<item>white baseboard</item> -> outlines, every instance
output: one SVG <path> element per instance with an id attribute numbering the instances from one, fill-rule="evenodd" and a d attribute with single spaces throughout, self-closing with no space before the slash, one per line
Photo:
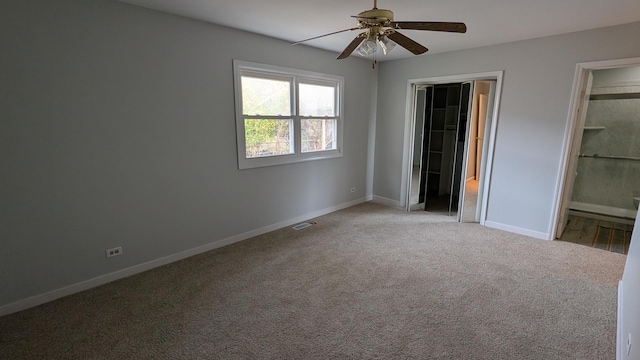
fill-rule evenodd
<path id="1" fill-rule="evenodd" d="M 384 197 L 376 196 L 374 195 L 372 199 L 373 202 L 388 206 L 393 207 L 401 208 L 400 203 L 399 201 L 390 199 Z"/>
<path id="2" fill-rule="evenodd" d="M 623 356 L 626 345 L 625 341 L 623 338 L 623 320 L 624 318 L 622 313 L 624 308 L 623 303 L 623 282 L 619 280 L 618 286 L 618 290 L 617 294 L 618 298 L 617 305 L 617 312 L 616 351 L 616 360 L 623 360 Z"/>
<path id="3" fill-rule="evenodd" d="M 313 212 L 237 235 L 174 254 L 100 276 L 73 284 L 11 303 L 0 306 L 0 316 L 6 315 L 23 310 L 73 294 L 133 275 L 199 254 L 244 240 L 304 221 L 350 207 L 370 200 L 368 195 L 368 197 L 355 200 Z"/>
<path id="4" fill-rule="evenodd" d="M 549 234 L 522 228 L 495 222 L 487 220 L 484 225 L 488 227 L 506 231 L 518 234 L 532 237 L 544 240 L 552 240 Z"/>

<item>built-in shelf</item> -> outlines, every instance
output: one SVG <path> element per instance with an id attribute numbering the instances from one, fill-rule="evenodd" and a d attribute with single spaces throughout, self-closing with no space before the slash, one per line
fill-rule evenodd
<path id="1" fill-rule="evenodd" d="M 461 84 L 444 84 L 432 87 L 431 103 L 430 108 L 431 117 L 425 116 L 425 124 L 429 124 L 430 135 L 426 143 L 428 154 L 426 161 L 427 170 L 425 198 L 431 196 L 441 196 L 450 192 L 453 165 L 452 161 L 455 147 L 456 131 L 459 118 L 459 111 Z M 427 89 L 427 99 L 431 91 Z"/>
<path id="2" fill-rule="evenodd" d="M 582 129 L 587 130 L 603 130 L 606 128 L 603 126 L 586 126 Z"/>

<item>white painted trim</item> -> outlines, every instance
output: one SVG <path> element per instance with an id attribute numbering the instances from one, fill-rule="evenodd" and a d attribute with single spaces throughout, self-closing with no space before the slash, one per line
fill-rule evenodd
<path id="1" fill-rule="evenodd" d="M 584 69 L 578 64 L 575 71 L 572 93 L 569 106 L 569 110 L 562 147 L 562 155 L 560 161 L 561 166 L 557 176 L 557 182 L 554 194 L 554 204 L 556 204 L 552 210 L 549 225 L 550 225 L 549 232 L 552 241 L 555 236 L 558 226 L 559 217 L 563 199 L 562 199 L 565 186 L 565 182 L 567 177 L 567 169 L 572 146 L 576 123 L 577 112 L 581 102 L 581 91 L 583 90 L 585 74 L 589 71 Z"/>
<path id="2" fill-rule="evenodd" d="M 184 251 L 130 267 L 73 284 L 11 303 L 0 306 L 0 316 L 6 315 L 40 305 L 60 298 L 143 272 L 218 248 L 238 242 L 307 220 L 321 216 L 356 205 L 366 202 L 367 198 L 362 198 L 313 212 L 270 225 L 257 229 L 216 241 Z"/>
<path id="3" fill-rule="evenodd" d="M 578 63 L 575 70 L 574 81 L 565 131 L 562 148 L 561 165 L 559 169 L 553 203 L 554 205 L 550 216 L 549 235 L 551 241 L 556 235 L 562 202 L 563 193 L 567 176 L 566 172 L 569 165 L 569 159 L 577 118 L 577 111 L 579 107 L 580 97 L 584 84 L 584 78 L 588 72 L 594 70 L 616 68 L 640 65 L 640 57 L 632 58 L 579 63 Z"/>
<path id="4" fill-rule="evenodd" d="M 635 222 L 635 219 L 626 219 L 618 217 L 603 215 L 595 213 L 591 213 L 573 210 L 569 209 L 567 214 L 598 220 L 613 222 L 625 224 L 634 226 Z"/>
<path id="5" fill-rule="evenodd" d="M 373 77 L 373 83 L 371 87 L 369 116 L 368 129 L 367 161 L 365 193 L 369 197 L 368 201 L 372 200 L 374 184 L 375 164 L 375 150 L 376 138 L 377 116 L 378 92 L 378 77 L 376 72 L 376 76 Z"/>
<path id="6" fill-rule="evenodd" d="M 594 213 L 607 216 L 614 217 L 630 219 L 632 226 L 637 215 L 638 210 L 633 210 L 629 209 L 603 205 L 585 203 L 573 201 L 569 201 L 569 209 L 584 212 Z"/>
<path id="7" fill-rule="evenodd" d="M 461 181 L 459 185 L 460 187 L 458 205 L 457 218 L 457 222 L 462 222 L 462 217 L 465 210 L 464 205 L 466 193 L 466 185 L 468 173 L 469 158 L 468 155 L 471 142 L 470 140 L 472 123 L 474 118 L 473 111 L 474 113 L 474 104 L 476 100 L 476 91 L 477 89 L 475 81 L 466 81 L 462 83 L 461 91 L 465 84 L 469 84 L 470 90 L 467 108 L 467 123 L 464 137 L 465 141 L 462 151 L 464 160 L 461 169 L 461 179 L 464 179 L 464 182 Z M 457 157 L 458 148 L 456 144 L 454 151 L 454 168 L 455 166 L 455 160 Z M 454 193 L 455 185 L 451 184 L 451 193 Z M 474 213 L 474 217 L 477 212 L 477 202 L 476 204 L 476 210 Z M 460 98 L 460 103 L 462 106 L 462 95 Z M 460 112 L 458 112 L 458 120 L 460 117 Z M 453 175 L 455 179 L 455 174 L 453 174 Z"/>
<path id="8" fill-rule="evenodd" d="M 407 207 L 406 210 L 409 211 L 408 207 L 410 196 L 408 183 L 411 179 L 408 175 L 408 169 L 413 169 L 413 139 L 415 131 L 413 133 L 412 131 L 415 121 L 415 108 L 417 89 L 414 82 L 409 78 L 407 85 L 407 89 L 405 115 L 405 120 L 404 147 L 402 163 L 401 185 L 400 192 L 401 196 L 400 207 Z"/>
<path id="9" fill-rule="evenodd" d="M 432 85 L 453 83 L 469 81 L 484 80 L 488 80 L 495 79 L 500 76 L 505 72 L 503 71 L 490 71 L 488 72 L 476 73 L 453 75 L 449 75 L 434 77 L 411 79 L 409 81 L 410 84 L 416 83 L 414 84 Z"/>
<path id="10" fill-rule="evenodd" d="M 326 74 L 265 64 L 250 62 L 234 59 L 233 64 L 235 107 L 237 154 L 238 158 L 238 166 L 239 170 L 295 163 L 308 161 L 343 157 L 344 106 L 344 76 Z M 290 93 L 291 101 L 290 116 L 278 116 L 283 120 L 288 120 L 292 123 L 293 140 L 292 153 L 281 155 L 250 158 L 246 157 L 245 132 L 244 128 L 245 116 L 242 112 L 242 101 L 241 78 L 244 74 L 262 78 L 286 81 L 290 84 Z M 300 122 L 303 118 L 297 111 L 298 88 L 301 83 L 322 85 L 334 87 L 336 91 L 335 98 L 336 115 L 328 119 L 336 119 L 336 149 L 324 150 L 303 153 L 301 147 Z M 269 115 L 268 118 L 278 118 Z"/>
<path id="11" fill-rule="evenodd" d="M 404 209 L 404 205 L 402 205 L 400 201 L 395 200 L 383 197 L 377 196 L 374 195 L 372 201 L 376 203 L 392 207 L 401 208 L 399 209 Z"/>
<path id="12" fill-rule="evenodd" d="M 623 338 L 623 321 L 624 317 L 622 312 L 624 308 L 623 303 L 623 282 L 620 280 L 618 284 L 618 289 L 617 294 L 618 298 L 617 305 L 617 320 L 616 343 L 616 360 L 623 360 L 624 351 L 626 344 Z"/>
<path id="13" fill-rule="evenodd" d="M 495 140 L 497 129 L 501 99 L 504 71 L 492 71 L 490 72 L 476 73 L 413 79 L 407 80 L 407 93 L 405 115 L 405 136 L 402 166 L 401 186 L 400 190 L 401 198 L 400 206 L 404 208 L 408 202 L 410 194 L 408 194 L 408 174 L 411 169 L 413 145 L 411 139 L 413 135 L 413 124 L 414 118 L 412 110 L 414 105 L 413 97 L 414 89 L 414 85 L 432 85 L 481 80 L 496 80 L 495 98 L 489 142 L 489 150 L 487 156 L 487 163 L 485 174 L 484 189 L 478 189 L 483 191 L 483 202 L 481 206 L 481 216 L 479 221 L 481 225 L 486 225 L 487 208 L 489 199 L 489 193 L 495 148 Z"/>
<path id="14" fill-rule="evenodd" d="M 479 221 L 481 225 L 486 226 L 487 213 L 493 165 L 493 160 L 495 152 L 495 144 L 496 140 L 502 91 L 504 71 L 499 71 L 496 76 L 496 85 L 492 118 L 487 157 L 487 162 L 485 170 L 484 179 L 483 196 L 483 200 L 481 206 L 481 213 Z"/>
<path id="15" fill-rule="evenodd" d="M 496 229 L 527 236 L 543 240 L 550 240 L 548 234 L 545 233 L 517 227 L 491 221 L 485 221 L 485 226 Z"/>

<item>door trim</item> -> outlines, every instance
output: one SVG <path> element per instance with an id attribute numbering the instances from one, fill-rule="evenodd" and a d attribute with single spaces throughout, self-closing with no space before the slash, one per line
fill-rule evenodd
<path id="1" fill-rule="evenodd" d="M 417 85 L 432 85 L 452 83 L 460 83 L 468 81 L 485 80 L 495 80 L 496 84 L 495 101 L 492 116 L 492 122 L 489 137 L 489 146 L 487 156 L 487 167 L 486 167 L 484 188 L 482 189 L 483 197 L 480 224 L 484 225 L 486 218 L 490 187 L 494 151 L 503 81 L 504 71 L 490 71 L 492 72 L 474 73 L 434 77 L 410 79 L 407 82 L 404 143 L 400 197 L 400 206 L 409 211 L 410 203 L 409 183 L 411 179 L 409 176 L 410 167 L 413 157 L 413 151 L 412 140 L 415 123 L 415 119 L 414 92 Z"/>
<path id="2" fill-rule="evenodd" d="M 562 148 L 562 152 L 554 196 L 553 207 L 549 221 L 550 227 L 548 233 L 548 240 L 555 239 L 559 224 L 564 195 L 566 187 L 567 175 L 570 159 L 570 155 L 574 142 L 574 135 L 579 118 L 579 114 L 578 110 L 581 103 L 581 95 L 585 88 L 589 72 L 593 70 L 640 66 L 640 57 L 631 58 L 578 63 L 576 67 L 572 92 Z"/>

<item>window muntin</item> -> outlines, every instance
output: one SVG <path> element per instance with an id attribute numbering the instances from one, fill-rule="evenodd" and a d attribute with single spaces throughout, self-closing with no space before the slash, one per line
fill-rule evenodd
<path id="1" fill-rule="evenodd" d="M 242 169 L 337 157 L 341 157 L 342 125 L 341 111 L 343 86 L 343 77 L 309 72 L 234 60 L 234 74 L 236 101 L 236 119 L 239 169 Z"/>

